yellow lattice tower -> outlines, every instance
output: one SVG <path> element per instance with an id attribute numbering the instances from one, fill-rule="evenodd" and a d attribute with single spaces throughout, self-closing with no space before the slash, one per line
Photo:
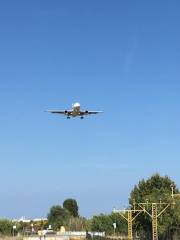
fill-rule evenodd
<path id="1" fill-rule="evenodd" d="M 135 209 L 135 208 L 132 210 L 129 209 L 125 210 L 118 210 L 114 209 L 113 212 L 115 213 L 119 213 L 121 217 L 122 217 L 127 221 L 128 225 L 128 240 L 133 240 L 133 229 L 132 231 L 133 222 L 136 218 L 141 212 L 144 212 L 144 210 L 140 209 Z"/>
<path id="2" fill-rule="evenodd" d="M 158 232 L 157 225 L 158 227 L 157 216 L 157 205 L 158 204 L 154 203 L 152 205 L 152 230 L 153 240 L 158 240 Z"/>
<path id="3" fill-rule="evenodd" d="M 128 240 L 129 240 L 133 239 L 132 226 L 132 211 L 128 210 Z"/>
<path id="4" fill-rule="evenodd" d="M 145 211 L 150 217 L 152 220 L 152 239 L 154 240 L 158 240 L 158 217 L 161 216 L 172 203 L 171 202 L 169 203 L 164 203 L 160 201 L 159 203 L 149 203 L 148 201 L 145 203 L 137 203 L 139 207 Z M 146 206 L 150 206 L 151 204 L 151 211 L 149 212 L 146 208 Z"/>
<path id="5" fill-rule="evenodd" d="M 175 203 L 174 199 L 175 197 L 180 199 L 180 194 L 175 194 L 174 191 L 174 186 L 172 185 L 171 187 L 172 191 L 171 195 L 173 200 L 168 203 L 163 203 L 162 204 L 161 199 L 159 203 L 149 203 L 147 199 L 145 203 L 136 203 L 134 199 L 133 202 L 134 210 L 118 210 L 114 209 L 113 212 L 118 213 L 128 222 L 128 240 L 133 240 L 133 236 L 132 227 L 133 222 L 140 213 L 143 212 L 149 215 L 152 220 L 152 239 L 154 240 L 158 240 L 158 219 L 166 210 L 166 209 L 172 205 L 173 205 L 174 207 Z M 150 212 L 145 208 L 148 206 L 150 206 L 151 204 L 151 210 Z M 140 209 L 136 209 L 136 206 L 140 207 Z M 127 212 L 127 218 L 125 215 Z M 134 217 L 133 215 L 134 212 Z"/>

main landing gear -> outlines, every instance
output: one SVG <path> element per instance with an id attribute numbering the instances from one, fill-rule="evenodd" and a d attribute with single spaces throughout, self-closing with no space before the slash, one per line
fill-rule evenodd
<path id="1" fill-rule="evenodd" d="M 67 119 L 70 119 L 70 116 L 67 116 Z"/>
<path id="2" fill-rule="evenodd" d="M 84 117 L 82 116 L 79 118 L 84 119 Z"/>

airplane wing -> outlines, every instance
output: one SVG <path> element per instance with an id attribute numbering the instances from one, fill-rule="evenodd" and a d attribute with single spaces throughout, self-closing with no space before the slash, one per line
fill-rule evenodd
<path id="1" fill-rule="evenodd" d="M 62 114 L 66 115 L 71 114 L 72 111 L 62 110 L 48 110 L 46 111 L 54 114 Z"/>
<path id="2" fill-rule="evenodd" d="M 93 114 L 104 113 L 101 111 L 81 111 L 81 115 L 89 115 Z"/>

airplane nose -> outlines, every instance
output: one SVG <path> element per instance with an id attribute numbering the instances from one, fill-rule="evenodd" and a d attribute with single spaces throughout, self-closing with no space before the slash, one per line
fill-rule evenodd
<path id="1" fill-rule="evenodd" d="M 78 102 L 73 105 L 75 107 L 80 107 L 80 102 L 79 104 Z"/>

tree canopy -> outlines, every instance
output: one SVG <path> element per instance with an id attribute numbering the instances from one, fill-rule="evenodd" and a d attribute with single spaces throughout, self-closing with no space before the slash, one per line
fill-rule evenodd
<path id="1" fill-rule="evenodd" d="M 70 199 L 66 199 L 63 203 L 63 208 L 67 209 L 69 211 L 70 215 L 74 217 L 78 217 L 79 216 L 78 209 L 79 211 L 78 205 L 76 200 L 74 199 L 68 198 Z"/>
<path id="2" fill-rule="evenodd" d="M 55 205 L 57 206 L 52 206 L 49 213 L 48 214 L 48 223 L 53 226 L 51 227 L 55 230 L 59 230 L 61 226 L 66 225 L 67 222 L 69 217 L 70 217 L 70 215 L 68 211 L 60 206 L 61 205 Z"/>
<path id="3" fill-rule="evenodd" d="M 9 220 L 5 219 L 1 219 L 0 222 L 0 235 L 11 235 L 12 233 L 13 226 L 13 222 Z"/>
<path id="4" fill-rule="evenodd" d="M 94 216 L 91 221 L 91 230 L 94 231 L 100 232 L 104 232 L 108 235 L 112 235 L 114 232 L 113 222 L 114 223 L 116 223 L 116 234 L 120 234 L 125 233 L 127 234 L 127 223 L 121 218 L 119 214 L 115 213 L 113 213 L 108 215 L 104 214 L 101 214 L 97 216 Z"/>

